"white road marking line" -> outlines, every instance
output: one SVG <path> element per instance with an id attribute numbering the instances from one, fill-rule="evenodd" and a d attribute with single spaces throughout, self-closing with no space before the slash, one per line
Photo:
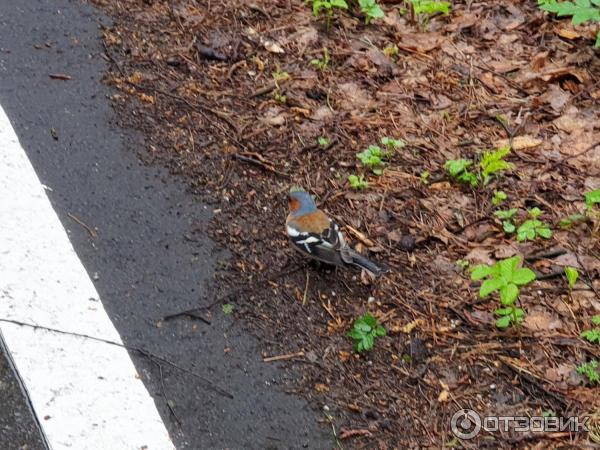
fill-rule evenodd
<path id="1" fill-rule="evenodd" d="M 0 328 L 30 397 L 33 407 L 49 443 L 53 449 L 174 449 L 173 445 L 151 397 L 140 379 L 126 349 L 87 339 L 0 322 Z M 105 339 L 122 343 L 120 337 L 106 313 L 94 286 L 72 246 L 4 111 L 0 106 L 0 317 Z"/>

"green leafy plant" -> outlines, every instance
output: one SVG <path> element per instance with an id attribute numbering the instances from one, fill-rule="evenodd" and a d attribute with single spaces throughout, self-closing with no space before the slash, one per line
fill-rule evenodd
<path id="1" fill-rule="evenodd" d="M 330 140 L 326 137 L 322 136 L 318 138 L 318 142 L 319 146 L 324 147 L 326 147 L 328 144 L 329 146 Z"/>
<path id="2" fill-rule="evenodd" d="M 595 328 L 595 329 L 584 330 L 581 334 L 581 337 L 585 338 L 587 340 L 592 343 L 600 343 L 600 329 Z"/>
<path id="3" fill-rule="evenodd" d="M 579 272 L 574 267 L 570 267 L 568 266 L 564 268 L 565 273 L 568 283 L 569 289 L 573 289 L 573 288 L 579 277 Z"/>
<path id="4" fill-rule="evenodd" d="M 478 182 L 477 175 L 469 170 L 473 163 L 471 160 L 464 159 L 460 158 L 462 159 L 448 160 L 444 165 L 444 167 L 451 177 L 455 179 L 460 182 L 471 185 L 473 187 L 478 187 Z"/>
<path id="5" fill-rule="evenodd" d="M 429 15 L 438 13 L 442 13 L 446 15 L 449 13 L 451 6 L 450 2 L 445 1 L 427 0 L 411 0 L 411 2 L 415 15 L 419 16 L 424 14 Z"/>
<path id="6" fill-rule="evenodd" d="M 356 155 L 361 162 L 364 166 L 370 168 L 374 174 L 379 175 L 383 174 L 383 167 L 386 165 L 383 159 L 390 155 L 391 152 L 386 152 L 382 150 L 380 146 L 374 145 L 370 145 L 369 147 Z"/>
<path id="7" fill-rule="evenodd" d="M 484 151 L 477 167 L 477 172 L 472 170 L 473 164 L 473 160 L 461 158 L 462 159 L 449 160 L 445 163 L 444 167 L 452 177 L 459 181 L 475 187 L 479 185 L 480 179 L 486 186 L 491 180 L 493 175 L 497 175 L 507 170 L 513 169 L 514 165 L 504 160 L 504 157 L 510 153 L 510 147 L 504 147 L 499 149 L 491 151 Z"/>
<path id="8" fill-rule="evenodd" d="M 512 208 L 507 210 L 500 210 L 495 212 L 494 215 L 499 218 L 502 222 L 503 227 L 504 231 L 508 234 L 513 234 L 516 230 L 516 226 L 513 221 L 513 217 L 514 217 L 518 210 L 516 208 Z"/>
<path id="9" fill-rule="evenodd" d="M 471 280 L 484 280 L 480 288 L 479 293 L 480 297 L 484 298 L 497 291 L 499 292 L 500 301 L 504 308 L 495 309 L 495 314 L 500 316 L 496 321 L 496 327 L 503 329 L 511 325 L 517 325 L 523 321 L 525 313 L 521 308 L 516 307 L 516 303 L 519 295 L 519 286 L 523 286 L 528 284 L 536 279 L 535 273 L 530 269 L 520 267 L 521 259 L 518 255 L 514 257 L 502 260 L 493 265 L 481 265 L 475 266 L 471 274 Z"/>
<path id="10" fill-rule="evenodd" d="M 420 177 L 419 177 L 422 183 L 426 185 L 429 184 L 430 171 L 424 170 L 420 175 Z"/>
<path id="11" fill-rule="evenodd" d="M 273 95 L 275 101 L 279 103 L 285 104 L 287 101 L 287 96 L 280 93 L 281 92 L 275 91 Z"/>
<path id="12" fill-rule="evenodd" d="M 592 361 L 579 365 L 576 369 L 577 373 L 586 377 L 591 384 L 600 382 L 600 377 L 597 370 L 598 366 L 598 360 L 592 360 Z"/>
<path id="13" fill-rule="evenodd" d="M 316 66 L 319 70 L 324 71 L 328 68 L 330 61 L 330 55 L 329 50 L 325 47 L 324 46 L 322 50 L 323 54 L 323 58 L 316 58 L 311 60 L 310 63 L 311 65 Z"/>
<path id="14" fill-rule="evenodd" d="M 564 218 L 559 221 L 559 226 L 564 229 L 568 229 L 572 227 L 574 225 L 585 221 L 587 218 L 585 215 L 581 214 L 573 214 L 569 216 Z"/>
<path id="15" fill-rule="evenodd" d="M 383 146 L 384 146 L 390 151 L 396 150 L 404 147 L 407 144 L 402 140 L 396 139 L 388 137 L 382 137 L 380 141 Z"/>
<path id="16" fill-rule="evenodd" d="M 365 23 L 368 24 L 374 19 L 382 18 L 386 16 L 384 12 L 375 0 L 358 0 L 361 11 L 365 16 Z"/>
<path id="17" fill-rule="evenodd" d="M 317 17 L 324 11 L 326 16 L 327 22 L 327 27 L 329 27 L 334 13 L 334 9 L 348 9 L 348 5 L 346 0 L 312 0 L 312 10 L 314 16 Z M 311 0 L 306 0 L 308 4 Z"/>
<path id="18" fill-rule="evenodd" d="M 572 25 L 578 25 L 589 21 L 594 22 L 600 22 L 600 0 L 585 0 L 565 1 L 560 2 L 556 0 L 538 0 L 538 4 L 541 10 L 557 14 L 557 17 L 572 16 Z M 600 31 L 598 31 L 596 38 L 595 47 L 600 48 Z"/>
<path id="19" fill-rule="evenodd" d="M 591 329 L 585 330 L 580 335 L 587 340 L 592 343 L 600 343 L 600 328 L 595 328 Z M 592 317 L 592 323 L 597 326 L 600 325 L 600 315 L 596 315 Z"/>
<path id="20" fill-rule="evenodd" d="M 357 352 L 361 354 L 364 351 L 371 351 L 374 345 L 375 339 L 386 335 L 386 330 L 370 313 L 366 313 L 358 318 L 354 323 L 352 330 L 347 334 L 354 342 L 354 347 Z"/>
<path id="21" fill-rule="evenodd" d="M 529 210 L 529 219 L 522 223 L 517 230 L 517 241 L 521 242 L 529 240 L 534 240 L 537 236 L 547 239 L 551 238 L 553 234 L 552 231 L 548 225 L 537 218 L 543 213 L 539 208 L 535 207 Z"/>
<path id="22" fill-rule="evenodd" d="M 349 184 L 350 182 L 351 187 L 357 190 L 361 190 L 367 188 L 368 186 L 368 181 L 364 179 L 364 177 L 362 174 L 358 176 L 354 174 L 353 174 L 348 177 Z"/>
<path id="23" fill-rule="evenodd" d="M 272 75 L 275 82 L 277 83 L 281 81 L 285 81 L 290 79 L 290 77 L 289 73 L 285 71 L 278 70 L 272 73 Z"/>
<path id="24" fill-rule="evenodd" d="M 391 58 L 399 55 L 399 49 L 397 45 L 395 44 L 388 44 L 383 50 L 384 55 Z"/>
<path id="25" fill-rule="evenodd" d="M 491 181 L 491 177 L 504 171 L 513 169 L 514 165 L 504 160 L 504 159 L 510 152 L 510 147 L 506 146 L 496 150 L 484 152 L 480 162 L 481 175 L 485 186 Z"/>
<path id="26" fill-rule="evenodd" d="M 494 191 L 494 194 L 492 198 L 492 203 L 494 206 L 498 206 L 508 198 L 506 193 L 503 191 Z"/>
<path id="27" fill-rule="evenodd" d="M 227 315 L 231 315 L 233 313 L 234 307 L 232 304 L 227 303 L 222 305 L 222 309 L 223 313 Z"/>
<path id="28" fill-rule="evenodd" d="M 595 204 L 600 204 L 600 189 L 596 189 L 596 190 L 585 193 L 584 196 L 586 205 L 586 209 L 590 212 Z"/>

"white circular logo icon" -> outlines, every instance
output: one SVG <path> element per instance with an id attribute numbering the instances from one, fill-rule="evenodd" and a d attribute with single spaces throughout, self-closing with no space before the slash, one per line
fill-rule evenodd
<path id="1" fill-rule="evenodd" d="M 474 411 L 470 409 L 463 409 L 458 411 L 452 416 L 451 423 L 451 429 L 454 435 L 460 439 L 470 439 L 476 436 L 481 431 L 482 423 L 480 416 Z"/>

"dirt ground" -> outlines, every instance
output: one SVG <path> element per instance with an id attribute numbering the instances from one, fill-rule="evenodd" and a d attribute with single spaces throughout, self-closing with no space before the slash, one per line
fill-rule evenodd
<path id="1" fill-rule="evenodd" d="M 212 1 L 188 0 L 95 0 L 116 21 L 104 31 L 106 54 L 112 65 L 105 81 L 116 88 L 113 101 L 125 125 L 144 131 L 148 145 L 145 161 L 168 166 L 174 175 L 185 176 L 194 190 L 215 209 L 210 235 L 232 254 L 213 281 L 219 292 L 198 306 L 234 304 L 234 315 L 263 339 L 265 356 L 282 355 L 286 365 L 301 374 L 302 382 L 288 388 L 309 398 L 332 429 L 341 448 L 558 448 L 596 446 L 600 435 L 593 425 L 591 433 L 484 431 L 471 440 L 457 440 L 449 427 L 453 413 L 467 407 L 484 416 L 596 415 L 600 401 L 596 387 L 575 371 L 579 364 L 600 357 L 600 347 L 579 337 L 600 310 L 600 267 L 599 220 L 593 211 L 568 229 L 559 227 L 561 218 L 584 211 L 583 194 L 600 187 L 600 61 L 593 45 L 596 30 L 542 13 L 534 1 L 455 1 L 450 14 L 419 17 L 399 11 L 407 6 L 403 1 L 381 1 L 386 17 L 366 25 L 356 5 L 327 21 L 313 16 L 310 6 L 299 0 Z M 283 225 L 287 212 L 286 193 L 291 185 L 300 185 L 316 196 L 319 205 L 340 223 L 354 248 L 390 266 L 392 272 L 374 281 L 356 271 L 328 271 L 308 264 L 288 245 Z M 478 298 L 479 283 L 470 280 L 469 266 L 497 261 L 518 254 L 539 279 L 522 289 L 519 301 L 527 316 L 521 326 L 499 330 L 495 325 L 498 296 Z M 513 145 L 507 160 L 515 166 L 475 188 L 453 180 L 444 168 L 445 161 L 462 157 L 479 161 L 482 151 Z M 542 209 L 541 219 L 553 229 L 552 238 L 522 242 L 506 232 L 493 211 L 517 207 L 515 223 L 522 223 L 533 206 Z M 388 329 L 369 354 L 357 355 L 347 334 L 356 318 L 368 310 Z M 392 152 L 380 177 L 361 164 L 355 155 L 383 137 L 402 139 L 407 145 Z M 578 267 L 579 281 L 569 291 L 563 267 Z M 347 181 L 350 174 L 365 175 L 367 189 L 354 190 Z M 508 194 L 501 206 L 492 205 L 494 190 Z"/>

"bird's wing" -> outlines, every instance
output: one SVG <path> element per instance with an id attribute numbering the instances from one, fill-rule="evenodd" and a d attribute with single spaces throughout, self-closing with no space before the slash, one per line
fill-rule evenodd
<path id="1" fill-rule="evenodd" d="M 328 224 L 325 229 L 318 233 L 314 232 L 301 232 L 295 228 L 292 222 L 287 223 L 287 233 L 290 239 L 299 250 L 315 258 L 330 264 L 341 265 L 344 263 L 340 250 L 346 245 L 342 234 L 339 229 L 339 227 L 333 220 L 328 220 Z"/>

